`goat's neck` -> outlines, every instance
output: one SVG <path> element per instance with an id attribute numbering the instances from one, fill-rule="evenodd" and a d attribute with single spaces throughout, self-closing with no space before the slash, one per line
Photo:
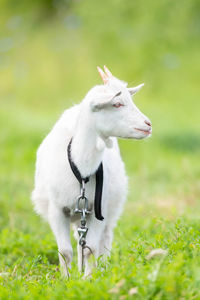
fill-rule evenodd
<path id="1" fill-rule="evenodd" d="M 79 171 L 84 178 L 95 173 L 102 160 L 103 154 L 105 148 L 105 144 L 104 139 L 100 138 L 100 137 L 96 131 L 93 122 L 86 117 L 79 119 L 77 124 L 76 131 L 73 137 L 71 152 L 72 158 Z"/>

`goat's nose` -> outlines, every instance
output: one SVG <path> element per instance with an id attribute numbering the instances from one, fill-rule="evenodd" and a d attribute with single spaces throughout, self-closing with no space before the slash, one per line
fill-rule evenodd
<path id="1" fill-rule="evenodd" d="M 152 125 L 150 121 L 148 120 L 143 121 L 146 122 L 144 123 L 151 127 Z"/>

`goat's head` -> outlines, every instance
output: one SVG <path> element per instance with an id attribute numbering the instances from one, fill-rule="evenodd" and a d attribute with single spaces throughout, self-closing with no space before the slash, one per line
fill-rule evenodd
<path id="1" fill-rule="evenodd" d="M 107 137 L 113 136 L 117 137 L 126 138 L 142 139 L 150 136 L 152 131 L 151 124 L 150 120 L 136 107 L 132 100 L 133 95 L 135 94 L 142 88 L 143 84 L 137 86 L 132 88 L 127 88 L 127 84 L 118 79 L 112 75 L 110 71 L 104 66 L 104 71 L 98 67 L 98 71 L 105 85 L 98 86 L 91 90 L 90 105 L 93 114 L 95 118 L 96 129 L 102 136 Z"/>

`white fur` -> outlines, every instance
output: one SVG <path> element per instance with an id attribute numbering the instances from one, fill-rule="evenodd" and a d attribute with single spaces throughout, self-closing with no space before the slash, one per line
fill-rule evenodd
<path id="1" fill-rule="evenodd" d="M 104 182 L 102 200 L 102 213 L 104 220 L 100 221 L 95 218 L 94 211 L 87 219 L 87 224 L 89 228 L 87 236 L 87 244 L 92 250 L 96 258 L 103 254 L 108 254 L 111 249 L 113 234 L 113 230 L 122 211 L 123 206 L 127 193 L 127 178 L 125 173 L 124 164 L 121 158 L 116 137 L 141 139 L 150 135 L 151 131 L 151 126 L 144 122 L 149 120 L 139 110 L 132 101 L 130 94 L 137 92 L 137 88 L 129 92 L 125 83 L 113 77 L 104 85 L 96 86 L 90 90 L 81 103 L 65 111 L 46 138 L 44 139 L 37 152 L 37 157 L 35 179 L 35 188 L 32 194 L 32 200 L 34 204 L 36 212 L 48 220 L 57 241 L 59 251 L 65 258 L 69 267 L 72 259 L 72 249 L 70 241 L 70 222 L 74 224 L 76 239 L 77 237 L 76 229 L 80 222 L 80 217 L 74 216 L 73 212 L 76 204 L 76 199 L 80 192 L 80 187 L 78 182 L 71 170 L 67 156 L 67 147 L 72 136 L 72 157 L 79 170 L 84 177 L 95 173 L 101 161 L 103 161 L 104 171 Z M 93 174 L 86 186 L 86 194 L 89 200 L 89 205 L 93 210 L 93 205 L 95 189 L 95 178 Z M 92 266 L 89 261 L 90 252 L 85 251 L 85 276 L 90 275 Z M 59 255 L 61 267 L 64 274 L 67 275 L 67 269 L 61 255 Z M 78 244 L 78 258 L 79 270 L 81 266 L 80 248 Z M 117 103 L 123 104 L 119 108 L 113 107 Z M 120 95 L 114 96 L 120 92 Z"/>

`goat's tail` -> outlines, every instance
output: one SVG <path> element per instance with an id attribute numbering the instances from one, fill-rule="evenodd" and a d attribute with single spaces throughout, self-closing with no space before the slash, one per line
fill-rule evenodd
<path id="1" fill-rule="evenodd" d="M 48 198 L 44 196 L 44 192 L 43 194 L 40 190 L 37 189 L 32 190 L 31 199 L 34 206 L 34 208 L 37 214 L 41 215 L 43 218 L 47 220 L 48 216 Z"/>

